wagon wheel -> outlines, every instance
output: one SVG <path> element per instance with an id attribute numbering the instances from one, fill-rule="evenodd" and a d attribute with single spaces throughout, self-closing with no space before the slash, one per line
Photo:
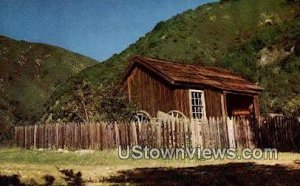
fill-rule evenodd
<path id="1" fill-rule="evenodd" d="M 186 120 L 187 118 L 183 113 L 177 110 L 172 110 L 167 113 L 167 114 L 175 118 L 176 119 Z"/>
<path id="2" fill-rule="evenodd" d="M 151 118 L 150 114 L 143 110 L 139 110 L 141 111 L 137 111 L 133 117 L 133 119 L 132 120 L 137 123 L 146 124 L 150 123 Z"/>

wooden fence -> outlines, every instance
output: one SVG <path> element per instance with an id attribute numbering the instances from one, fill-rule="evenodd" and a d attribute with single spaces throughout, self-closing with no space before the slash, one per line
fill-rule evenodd
<path id="1" fill-rule="evenodd" d="M 269 118 L 260 119 L 256 122 L 252 124 L 252 127 L 255 135 L 253 137 L 255 145 L 261 148 L 276 148 L 280 151 L 284 151 L 289 152 L 293 151 L 296 152 L 300 152 L 300 117 L 267 117 Z"/>
<path id="2" fill-rule="evenodd" d="M 99 150 L 115 148 L 120 145 L 123 147 L 136 145 L 152 147 L 174 148 L 181 147 L 189 148 L 191 147 L 214 148 L 227 148 L 231 147 L 240 149 L 247 147 L 280 147 L 280 149 L 290 151 L 298 148 L 297 143 L 294 141 L 299 133 L 299 120 L 292 118 L 281 117 L 271 119 L 269 118 L 257 120 L 230 118 L 210 118 L 201 121 L 189 120 L 159 120 L 155 119 L 147 123 L 136 123 L 118 122 L 110 123 L 106 122 L 94 123 L 68 123 L 48 124 L 28 126 L 19 126 L 15 128 L 15 139 L 17 146 L 27 148 L 47 148 L 56 149 L 60 148 L 71 149 L 92 149 Z"/>

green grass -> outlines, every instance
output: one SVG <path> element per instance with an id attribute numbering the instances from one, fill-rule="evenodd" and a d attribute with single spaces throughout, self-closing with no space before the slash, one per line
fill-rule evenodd
<path id="1" fill-rule="evenodd" d="M 62 183 L 63 181 L 60 177 L 61 175 L 58 170 L 58 168 L 68 169 L 72 169 L 76 172 L 81 171 L 83 175 L 83 180 L 91 182 L 97 182 L 101 179 L 108 176 L 116 175 L 118 171 L 125 170 L 130 170 L 138 168 L 170 167 L 174 168 L 183 167 L 190 167 L 212 165 L 218 165 L 230 163 L 237 163 L 254 162 L 257 164 L 273 165 L 278 164 L 292 166 L 295 162 L 300 160 L 300 154 L 296 153 L 279 153 L 279 160 L 201 160 L 193 159 L 195 160 L 174 160 L 176 159 L 168 160 L 159 159 L 157 160 L 147 160 L 143 159 L 139 160 L 122 160 L 118 158 L 116 150 L 96 151 L 94 153 L 81 155 L 74 152 L 63 153 L 55 151 L 45 151 L 27 150 L 16 148 L 0 148 L 0 174 L 5 175 L 20 174 L 23 181 L 28 181 L 31 179 L 35 179 L 39 184 L 43 182 L 42 177 L 47 174 L 55 176 L 57 179 L 57 183 Z"/>
<path id="2" fill-rule="evenodd" d="M 81 155 L 77 153 L 71 151 L 67 153 L 60 152 L 47 150 L 45 151 L 30 150 L 18 149 L 1 149 L 0 152 L 1 156 L 0 161 L 4 162 L 21 163 L 35 164 L 58 165 L 72 165 L 75 163 L 78 165 L 90 165 L 94 166 L 99 165 L 110 165 L 120 163 L 115 155 L 113 157 L 114 151 L 105 151 L 97 152 L 90 154 Z"/>

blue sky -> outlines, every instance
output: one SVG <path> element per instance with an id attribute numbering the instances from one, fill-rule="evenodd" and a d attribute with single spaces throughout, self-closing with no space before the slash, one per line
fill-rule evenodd
<path id="1" fill-rule="evenodd" d="M 216 1 L 214 0 L 0 0 L 0 35 L 8 36 L 14 39 L 45 43 L 62 47 L 82 54 L 98 60 L 104 60 L 110 57 L 112 54 L 120 52 L 136 41 L 139 37 L 143 36 L 153 28 L 157 22 L 167 19 L 190 8 L 194 8 L 204 3 Z"/>

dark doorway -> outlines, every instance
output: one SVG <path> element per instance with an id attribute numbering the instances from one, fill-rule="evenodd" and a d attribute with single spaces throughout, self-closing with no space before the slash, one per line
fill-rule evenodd
<path id="1" fill-rule="evenodd" d="M 227 94 L 226 95 L 227 113 L 229 117 L 236 116 L 249 116 L 252 114 L 254 114 L 253 101 L 253 97 L 251 96 L 237 94 L 229 93 Z"/>

